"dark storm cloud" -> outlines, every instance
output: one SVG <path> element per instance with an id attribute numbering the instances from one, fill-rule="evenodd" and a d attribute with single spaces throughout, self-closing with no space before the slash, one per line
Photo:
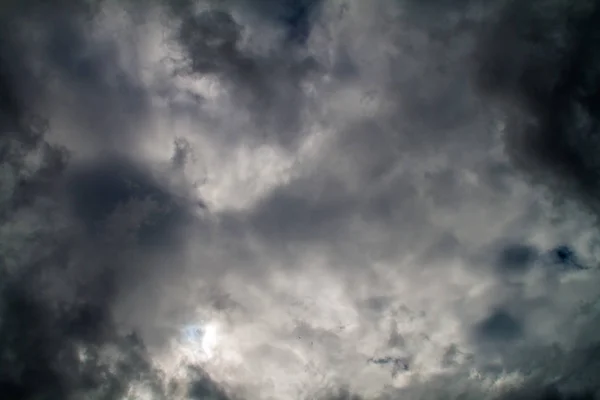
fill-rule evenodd
<path id="1" fill-rule="evenodd" d="M 133 337 L 118 337 L 112 330 L 105 304 L 96 304 L 89 302 L 79 305 L 48 304 L 48 300 L 37 296 L 31 282 L 7 282 L 10 286 L 2 292 L 2 328 L 0 339 L 3 350 L 0 372 L 0 390 L 11 399 L 31 399 L 40 397 L 69 399 L 80 393 L 97 391 L 101 398 L 115 398 L 125 393 L 131 381 L 148 379 L 152 385 L 160 382 L 148 362 L 144 347 Z M 102 360 L 101 353 L 105 346 L 116 346 L 122 361 Z M 111 371 L 116 366 L 116 371 Z"/>
<path id="2" fill-rule="evenodd" d="M 597 398 L 592 391 L 570 392 L 565 393 L 551 386 L 541 390 L 529 391 L 524 390 L 520 392 L 516 391 L 512 393 L 502 396 L 502 400 L 523 400 L 527 399 L 538 400 L 593 400 Z"/>
<path id="3" fill-rule="evenodd" d="M 148 112 L 148 95 L 136 76 L 137 71 L 128 71 L 123 68 L 115 43 L 108 41 L 104 42 L 90 38 L 84 21 L 75 20 L 69 15 L 59 15 L 49 18 L 45 24 L 44 40 L 37 44 L 40 54 L 35 56 L 46 61 L 49 72 L 59 83 L 58 92 L 50 95 L 69 97 L 69 117 L 76 121 L 80 135 L 85 132 L 92 134 L 89 140 L 94 140 L 99 146 L 107 143 L 112 144 L 118 141 L 121 147 L 126 141 L 128 135 L 135 131 L 136 121 L 140 121 Z"/>
<path id="4" fill-rule="evenodd" d="M 281 1 L 265 0 L 251 1 L 245 0 L 237 1 L 250 12 L 268 20 L 272 23 L 280 25 L 285 32 L 285 38 L 290 45 L 297 44 L 303 44 L 306 40 L 309 34 L 317 13 L 323 2 L 322 0 L 285 0 Z"/>
<path id="5" fill-rule="evenodd" d="M 2 349 L 0 365 L 0 391 L 14 399 L 28 399 L 43 396 L 54 398 L 67 398 L 78 389 L 85 389 L 85 375 L 90 374 L 93 380 L 102 375 L 95 375 L 94 367 L 101 373 L 101 366 L 91 361 L 91 371 L 78 361 L 76 340 L 80 340 L 88 347 L 95 346 L 99 337 L 105 338 L 105 305 L 102 300 L 98 306 L 92 302 L 79 306 L 55 304 L 52 298 L 48 299 L 42 294 L 48 290 L 41 283 L 45 274 L 60 273 L 64 260 L 55 258 L 62 256 L 59 244 L 62 238 L 48 226 L 27 233 L 32 239 L 19 243 L 11 243 L 16 237 L 4 238 L 1 266 L 2 286 L 0 290 L 0 345 Z M 3 167 L 12 169 L 13 176 L 3 176 L 3 197 L 8 199 L 10 215 L 3 215 L 3 225 L 6 226 L 25 213 L 36 214 L 26 208 L 36 205 L 18 202 L 19 188 L 30 183 L 23 176 L 17 188 L 9 184 L 11 179 L 15 179 L 24 167 L 18 164 L 24 160 L 13 157 L 9 159 L 3 158 Z M 10 143 L 11 137 L 6 130 L 14 128 L 3 126 L 2 146 L 17 146 L 22 143 Z M 116 375 L 113 382 L 106 381 L 101 383 L 111 387 L 109 392 L 119 387 Z M 20 257 L 20 252 L 33 252 L 29 257 Z M 54 170 L 51 179 L 60 174 L 61 170 Z M 1 112 L 10 113 L 15 109 L 3 108 Z M 44 145 L 41 139 L 36 145 Z M 4 92 L 3 97 L 13 94 Z M 81 374 L 76 372 L 84 368 Z M 4 203 L 3 211 L 7 209 Z M 15 250 L 14 256 L 10 250 Z"/>
<path id="6" fill-rule="evenodd" d="M 143 166 L 127 159 L 112 158 L 87 164 L 69 164 L 66 152 L 45 142 L 24 104 L 32 104 L 37 86 L 45 99 L 70 105 L 66 119 L 76 127 L 76 135 L 103 145 L 129 148 L 129 138 L 143 136 L 136 127 L 148 112 L 148 94 L 135 73 L 122 66 L 116 43 L 89 37 L 86 21 L 54 9 L 47 18 L 31 18 L 43 37 L 34 43 L 10 35 L 0 38 L 0 96 L 2 140 L 0 152 L 11 172 L 2 178 L 2 221 L 9 231 L 21 222 L 35 220 L 20 238 L 18 229 L 3 243 L 0 298 L 0 391 L 20 400 L 45 395 L 57 398 L 77 398 L 93 390 L 108 400 L 124 394 L 131 382 L 147 382 L 159 398 L 182 388 L 162 386 L 166 381 L 152 365 L 144 344 L 135 334 L 122 333 L 113 316 L 124 291 L 143 290 L 144 308 L 134 301 L 132 310 L 142 315 L 159 301 L 145 285 L 175 271 L 176 258 L 170 259 L 169 268 L 146 266 L 143 252 L 165 250 L 161 246 L 191 219 L 186 201 L 176 197 Z M 426 49 L 410 43 L 406 46 L 419 62 L 411 74 L 404 67 L 409 58 L 393 60 L 394 74 L 381 78 L 391 111 L 382 115 L 392 130 L 372 121 L 353 123 L 339 130 L 333 164 L 350 159 L 349 174 L 360 189 L 352 192 L 322 171 L 271 191 L 252 209 L 220 216 L 223 237 L 247 263 L 253 261 L 237 241 L 247 230 L 270 251 L 302 242 L 342 248 L 339 255 L 359 264 L 375 253 L 378 260 L 399 252 L 414 253 L 424 248 L 424 262 L 463 257 L 474 251 L 451 231 L 431 234 L 427 202 L 446 213 L 459 209 L 469 189 L 458 170 L 426 172 L 423 182 L 408 174 L 393 175 L 401 151 L 435 153 L 469 136 L 488 143 L 487 125 L 476 118 L 482 104 L 470 86 L 473 72 L 462 64 L 468 51 L 451 52 L 474 30 L 483 34 L 476 56 L 479 88 L 518 105 L 536 121 L 529 130 L 511 130 L 520 120 L 511 120 L 506 142 L 513 156 L 528 173 L 555 171 L 550 181 L 571 178 L 589 199 L 596 191 L 593 140 L 583 134 L 595 125 L 584 126 L 573 141 L 568 126 L 582 114 L 591 118 L 596 111 L 596 90 L 585 85 L 596 78 L 586 72 L 594 63 L 591 47 L 584 39 L 595 34 L 596 10 L 576 10 L 568 28 L 569 45 L 556 45 L 544 36 L 541 45 L 528 43 L 549 29 L 545 21 L 558 17 L 537 17 L 538 6 L 509 5 L 499 18 L 482 28 L 471 12 L 472 2 L 404 2 L 411 28 L 428 32 Z M 301 80 L 322 68 L 303 52 L 322 1 L 240 1 L 223 2 L 215 9 L 196 13 L 186 1 L 169 4 L 179 28 L 174 38 L 183 50 L 183 75 L 196 78 L 208 75 L 220 77 L 238 109 L 251 114 L 252 122 L 241 135 L 260 142 L 284 144 L 288 149 L 301 137 L 302 113 L 308 106 L 302 97 Z M 529 306 L 519 291 L 502 310 L 493 310 L 471 329 L 477 344 L 511 346 L 524 337 Z M 502 273 L 527 272 L 538 253 L 538 248 L 516 240 L 495 246 L 487 256 Z M 238 12 L 243 9 L 283 32 L 283 40 L 267 55 L 247 46 L 242 37 L 250 28 Z M 444 395 L 465 378 L 456 352 L 449 352 L 445 362 L 458 370 L 457 374 L 414 383 L 391 394 L 417 396 L 427 390 Z M 490 162 L 478 167 L 487 199 L 503 200 L 515 172 L 508 167 Z M 192 369 L 190 386 L 182 389 L 192 398 L 228 398 L 227 393 L 200 368 Z M 339 82 L 351 83 L 364 72 L 347 49 L 341 49 L 334 71 Z M 542 391 L 548 384 L 526 378 L 522 397 L 546 399 L 571 397 Z M 561 349 L 560 362 L 574 364 L 575 376 L 594 369 L 585 357 Z M 350 233 L 350 215 L 368 220 L 375 228 L 356 240 Z M 308 326 L 302 335 L 327 338 L 335 349 L 337 334 Z M 42 149 L 42 166 L 29 173 L 25 159 L 36 149 Z M 178 147 L 171 161 L 175 170 L 189 163 L 184 145 Z M 375 312 L 384 310 L 393 299 L 382 294 L 367 306 Z M 58 83 L 59 90 L 47 89 L 33 62 Z M 388 339 L 390 347 L 403 347 L 405 340 L 396 328 Z M 116 347 L 122 359 L 104 361 L 103 351 Z M 110 224 L 116 221 L 118 230 L 131 229 L 134 238 L 117 235 Z M 341 391 L 331 399 L 360 399 L 357 395 Z M 524 364 L 520 360 L 506 370 L 517 373 Z M 132 217 L 133 210 L 144 211 L 138 220 Z M 381 363 L 395 363 L 394 357 L 383 357 Z M 80 346 L 88 353 L 82 360 Z M 556 253 L 562 261 L 569 257 Z"/>
<path id="7" fill-rule="evenodd" d="M 252 137 L 257 129 L 260 140 L 268 139 L 287 146 L 294 145 L 300 136 L 300 118 L 305 105 L 302 100 L 301 80 L 310 73 L 316 72 L 318 68 L 313 59 L 301 51 L 296 51 L 283 44 L 278 44 L 267 54 L 261 54 L 250 48 L 242 46 L 241 39 L 245 28 L 234 17 L 230 11 L 220 8 L 196 12 L 190 11 L 180 14 L 180 9 L 175 12 L 176 18 L 180 19 L 179 28 L 174 38 L 182 50 L 180 73 L 193 76 L 216 75 L 223 80 L 239 108 L 250 112 L 252 123 L 241 136 L 242 141 Z M 260 9 L 260 3 L 250 5 L 243 4 L 243 8 Z M 259 23 L 269 23 L 270 16 L 265 16 L 260 11 L 258 15 L 268 20 L 259 20 Z M 287 10 L 287 6 L 282 6 L 281 11 Z M 303 11 L 291 11 L 296 14 Z M 265 7 L 265 11 L 273 8 Z"/>
<path id="8" fill-rule="evenodd" d="M 551 196 L 560 200 L 574 200 L 597 213 L 598 177 L 598 165 L 596 160 L 599 113 L 598 104 L 598 75 L 599 67 L 596 48 L 600 32 L 600 4 L 594 1 L 568 2 L 535 1 L 526 3 L 510 1 L 486 28 L 482 29 L 475 58 L 478 69 L 475 77 L 481 89 L 501 104 L 508 118 L 504 134 L 507 152 L 522 172 L 534 182 L 547 187 Z M 524 394 L 511 394 L 506 398 L 595 398 L 593 394 L 596 382 L 581 380 L 563 394 L 551 391 L 539 393 L 539 387 L 525 385 Z M 571 270 L 582 269 L 569 245 L 540 250 L 540 260 L 547 271 Z M 525 248 L 514 254 L 502 254 L 499 265 L 524 267 L 530 265 L 532 253 Z M 566 380 L 595 373 L 595 363 L 577 362 L 570 373 L 564 375 Z M 563 355 L 568 359 L 579 358 L 577 350 Z"/>
<path id="9" fill-rule="evenodd" d="M 190 383 L 188 391 L 188 395 L 191 400 L 199 400 L 209 398 L 217 400 L 227 400 L 230 398 L 218 386 L 207 377 L 203 377 L 194 380 Z"/>
<path id="10" fill-rule="evenodd" d="M 550 268 L 554 267 L 564 271 L 574 271 L 587 269 L 588 267 L 583 264 L 579 259 L 579 257 L 574 249 L 567 245 L 562 244 L 554 248 L 549 251 L 546 257 Z"/>
<path id="11" fill-rule="evenodd" d="M 536 181 L 550 185 L 560 198 L 578 198 L 594 208 L 598 189 L 598 166 L 596 161 L 598 126 L 598 61 L 595 49 L 599 34 L 600 8 L 596 1 L 568 2 L 535 1 L 527 3 L 512 2 L 499 13 L 496 21 L 484 30 L 476 59 L 479 66 L 478 79 L 482 87 L 505 102 L 509 119 L 506 129 L 507 148 L 515 161 Z"/>
<path id="12" fill-rule="evenodd" d="M 117 249 L 102 238 L 87 235 L 79 229 L 81 224 L 88 225 L 100 222 L 123 203 L 152 198 L 163 208 L 174 205 L 172 199 L 142 172 L 129 165 L 108 162 L 69 174 L 69 155 L 65 150 L 46 141 L 46 115 L 38 115 L 36 95 L 42 95 L 46 85 L 35 72 L 38 65 L 54 72 L 76 92 L 83 122 L 95 124 L 109 136 L 122 123 L 113 121 L 107 125 L 101 124 L 93 112 L 118 98 L 116 106 L 128 117 L 135 116 L 139 109 L 128 105 L 144 104 L 135 87 L 117 77 L 116 87 L 107 84 L 106 75 L 111 63 L 111 53 L 85 43 L 86 31 L 76 20 L 79 15 L 62 14 L 56 19 L 50 17 L 41 26 L 45 43 L 30 43 L 16 31 L 0 36 L 0 152 L 2 167 L 0 186 L 2 235 L 0 241 L 0 391 L 2 397 L 13 400 L 40 399 L 73 399 L 91 396 L 101 399 L 116 399 L 126 395 L 134 382 L 144 386 L 158 398 L 167 398 L 164 376 L 152 366 L 148 351 L 137 335 L 125 332 L 113 322 L 115 299 L 123 288 L 123 264 L 119 259 L 126 242 Z M 17 26 L 19 21 L 31 23 L 30 16 L 45 10 L 54 15 L 53 10 L 39 6 L 23 14 L 2 10 L 3 28 Z M 144 228 L 148 237 L 164 233 L 174 217 L 168 215 L 151 228 Z M 205 379 L 195 385 L 217 387 Z"/>
<path id="13" fill-rule="evenodd" d="M 28 105 L 45 113 L 44 118 L 51 126 L 62 128 L 61 136 L 70 128 L 69 138 L 100 150 L 111 151 L 131 146 L 132 135 L 148 112 L 148 93 L 141 81 L 139 60 L 133 46 L 133 36 L 134 26 L 123 30 L 117 39 L 116 34 L 99 34 L 94 25 L 100 14 L 96 2 L 88 2 L 83 5 L 70 5 L 56 6 L 39 2 L 27 7 L 9 7 L 4 11 L 7 22 L 3 28 L 6 32 L 4 47 L 6 60 L 4 68 L 12 69 L 19 94 Z"/>
<path id="14" fill-rule="evenodd" d="M 69 177 L 66 185 L 71 208 L 77 219 L 83 222 L 91 232 L 105 234 L 109 217 L 122 208 L 147 208 L 141 220 L 133 227 L 139 242 L 146 245 L 168 245 L 173 229 L 184 225 L 188 211 L 185 206 L 179 202 L 143 169 L 123 160 L 109 158 L 89 165 L 76 167 Z"/>
<path id="15" fill-rule="evenodd" d="M 243 0 L 226 0 L 224 1 L 209 1 L 209 4 L 214 5 L 218 8 L 232 8 L 261 19 L 265 23 L 277 26 L 284 31 L 284 39 L 287 45 L 304 45 L 310 33 L 311 29 L 320 7 L 322 7 L 323 0 L 283 0 L 279 1 L 271 0 L 259 0 L 255 1 Z M 192 12 L 194 6 L 193 2 L 186 0 L 167 2 L 167 6 L 177 15 L 182 15 L 187 12 Z"/>
<path id="16" fill-rule="evenodd" d="M 100 398 L 113 399 L 124 394 L 132 381 L 147 380 L 150 385 L 161 384 L 157 374 L 149 364 L 144 347 L 132 336 L 121 336 L 112 324 L 110 306 L 114 284 L 110 268 L 99 269 L 90 279 L 77 280 L 70 271 L 72 263 L 79 261 L 75 255 L 81 251 L 75 232 L 63 229 L 66 220 L 57 220 L 52 214 L 60 213 L 54 191 L 66 164 L 63 152 L 48 145 L 39 132 L 32 133 L 26 121 L 19 117 L 27 112 L 25 106 L 13 100 L 13 104 L 4 104 L 0 110 L 3 120 L 0 144 L 3 150 L 3 169 L 13 175 L 2 174 L 2 229 L 9 229 L 10 236 L 2 236 L 0 259 L 0 392 L 8 399 L 58 398 L 62 399 L 77 398 L 85 393 L 95 392 Z M 25 157 L 34 151 L 42 152 L 42 163 L 32 175 L 27 167 Z M 102 351 L 111 346 L 117 349 L 121 361 L 103 359 Z M 5 81 L 0 96 L 4 99 L 16 99 L 18 96 Z M 21 237 L 18 227 L 22 219 L 32 219 L 36 222 Z M 18 88 L 14 81 L 9 85 Z"/>

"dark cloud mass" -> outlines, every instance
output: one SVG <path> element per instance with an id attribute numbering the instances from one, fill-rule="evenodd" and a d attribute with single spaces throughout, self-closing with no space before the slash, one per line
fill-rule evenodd
<path id="1" fill-rule="evenodd" d="M 498 267 L 503 270 L 521 272 L 529 268 L 533 263 L 537 257 L 538 250 L 533 247 L 523 244 L 511 244 L 502 249 L 498 257 Z"/>
<path id="2" fill-rule="evenodd" d="M 522 333 L 522 328 L 520 323 L 516 319 L 506 312 L 502 310 L 497 310 L 492 312 L 490 316 L 481 321 L 477 327 L 477 334 L 482 340 L 503 341 L 511 341 L 517 339 Z"/>
<path id="3" fill-rule="evenodd" d="M 482 36 L 479 78 L 486 89 L 503 97 L 514 109 L 509 111 L 507 136 L 508 146 L 515 160 L 535 176 L 546 183 L 550 181 L 566 194 L 576 192 L 594 207 L 597 167 L 594 160 L 595 138 L 597 134 L 597 62 L 595 54 L 598 32 L 597 28 L 600 15 L 597 1 L 585 1 L 577 3 L 542 1 L 525 4 L 515 2 L 508 5 L 499 15 L 496 23 Z"/>
<path id="4" fill-rule="evenodd" d="M 600 1 L 426 0 L 174 0 L 143 3 L 103 1 L 68 2 L 8 1 L 0 10 L 0 398 L 9 400 L 132 399 L 493 399 L 588 400 L 600 398 L 600 291 L 598 287 L 600 165 L 597 160 L 600 117 Z"/>

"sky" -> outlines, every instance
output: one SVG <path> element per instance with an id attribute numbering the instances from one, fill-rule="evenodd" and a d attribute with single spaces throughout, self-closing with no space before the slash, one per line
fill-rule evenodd
<path id="1" fill-rule="evenodd" d="M 600 347 L 599 194 L 600 61 L 594 49 L 600 38 L 600 2 L 594 1 L 530 0 L 188 0 L 48 2 L 6 2 L 0 9 L 0 391 L 9 400 L 99 399 L 340 400 L 418 399 L 585 400 L 600 398 Z"/>

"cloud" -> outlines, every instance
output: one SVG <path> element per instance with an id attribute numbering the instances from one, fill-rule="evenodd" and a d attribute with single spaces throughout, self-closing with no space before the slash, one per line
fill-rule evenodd
<path id="1" fill-rule="evenodd" d="M 502 310 L 497 310 L 492 312 L 490 316 L 486 317 L 476 328 L 476 334 L 484 340 L 501 341 L 511 341 L 518 338 L 522 333 L 521 324 L 514 317 Z"/>
<path id="2" fill-rule="evenodd" d="M 598 254 L 593 153 L 594 59 L 586 38 L 594 35 L 595 5 L 539 1 L 526 5 L 509 2 L 281 1 L 233 1 L 159 2 L 143 6 L 101 3 L 94 9 L 43 6 L 1 15 L 18 28 L 1 40 L 2 144 L 0 338 L 2 387 L 15 398 L 97 396 L 101 398 L 377 398 L 559 398 L 596 392 L 597 267 Z M 211 327 L 211 352 L 180 334 L 185 326 Z M 587 269 L 556 267 L 573 261 Z"/>
<path id="3" fill-rule="evenodd" d="M 564 196 L 572 196 L 575 192 L 584 201 L 589 202 L 593 198 L 595 166 L 589 152 L 593 147 L 595 111 L 593 105 L 596 69 L 591 47 L 595 34 L 596 5 L 589 1 L 574 7 L 561 2 L 541 1 L 525 6 L 513 4 L 506 7 L 483 37 L 481 45 L 480 78 L 484 87 L 507 100 L 510 107 L 507 131 L 508 148 L 516 162 L 523 165 L 537 179 L 544 179 L 545 184 L 551 181 Z"/>
<path id="4" fill-rule="evenodd" d="M 524 244 L 511 244 L 502 249 L 498 257 L 498 267 L 503 270 L 505 270 L 521 272 L 531 267 L 532 264 L 537 257 L 538 250 L 535 247 Z"/>
<path id="5" fill-rule="evenodd" d="M 131 334 L 116 325 L 113 310 L 115 299 L 124 276 L 119 259 L 128 244 L 106 243 L 107 236 L 91 236 L 81 229 L 87 223 L 98 222 L 134 194 L 116 178 L 108 177 L 100 167 L 86 175 L 87 171 L 78 171 L 69 177 L 69 151 L 58 144 L 49 142 L 45 116 L 39 114 L 39 103 L 31 96 L 42 93 L 47 87 L 39 81 L 32 60 L 27 59 L 27 47 L 22 54 L 10 51 L 26 43 L 17 31 L 14 36 L 3 35 L 2 47 L 3 72 L 1 76 L 1 97 L 2 205 L 0 239 L 1 246 L 0 327 L 0 391 L 12 399 L 55 398 L 77 398 L 90 395 L 96 398 L 124 398 L 137 386 L 145 386 L 148 391 L 159 397 L 168 395 L 161 374 L 153 365 L 146 347 L 136 334 Z M 51 53 L 57 60 L 40 57 L 39 61 L 49 68 L 56 62 L 66 62 L 59 67 L 74 85 L 88 85 L 74 78 L 81 72 L 83 81 L 94 78 L 70 64 L 72 55 Z M 140 174 L 133 176 L 142 184 L 144 197 L 155 188 Z M 77 49 L 79 44 L 63 43 L 66 51 Z M 104 177 L 104 186 L 93 180 Z M 28 92 L 36 85 L 40 93 Z M 62 37 L 68 41 L 77 39 L 73 37 Z M 68 27 L 72 20 L 63 21 Z"/>

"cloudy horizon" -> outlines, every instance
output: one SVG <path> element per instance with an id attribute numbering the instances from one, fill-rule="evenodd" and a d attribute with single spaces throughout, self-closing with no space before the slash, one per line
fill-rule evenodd
<path id="1" fill-rule="evenodd" d="M 593 399 L 599 397 L 600 343 L 596 333 L 600 317 L 598 214 L 597 150 L 599 63 L 594 54 L 600 9 L 598 1 L 535 0 L 527 3 L 509 0 L 433 1 L 395 0 L 190 0 L 142 2 L 92 0 L 78 3 L 10 2 L 1 10 L 0 59 L 0 392 L 8 399 L 512 399 Z"/>

